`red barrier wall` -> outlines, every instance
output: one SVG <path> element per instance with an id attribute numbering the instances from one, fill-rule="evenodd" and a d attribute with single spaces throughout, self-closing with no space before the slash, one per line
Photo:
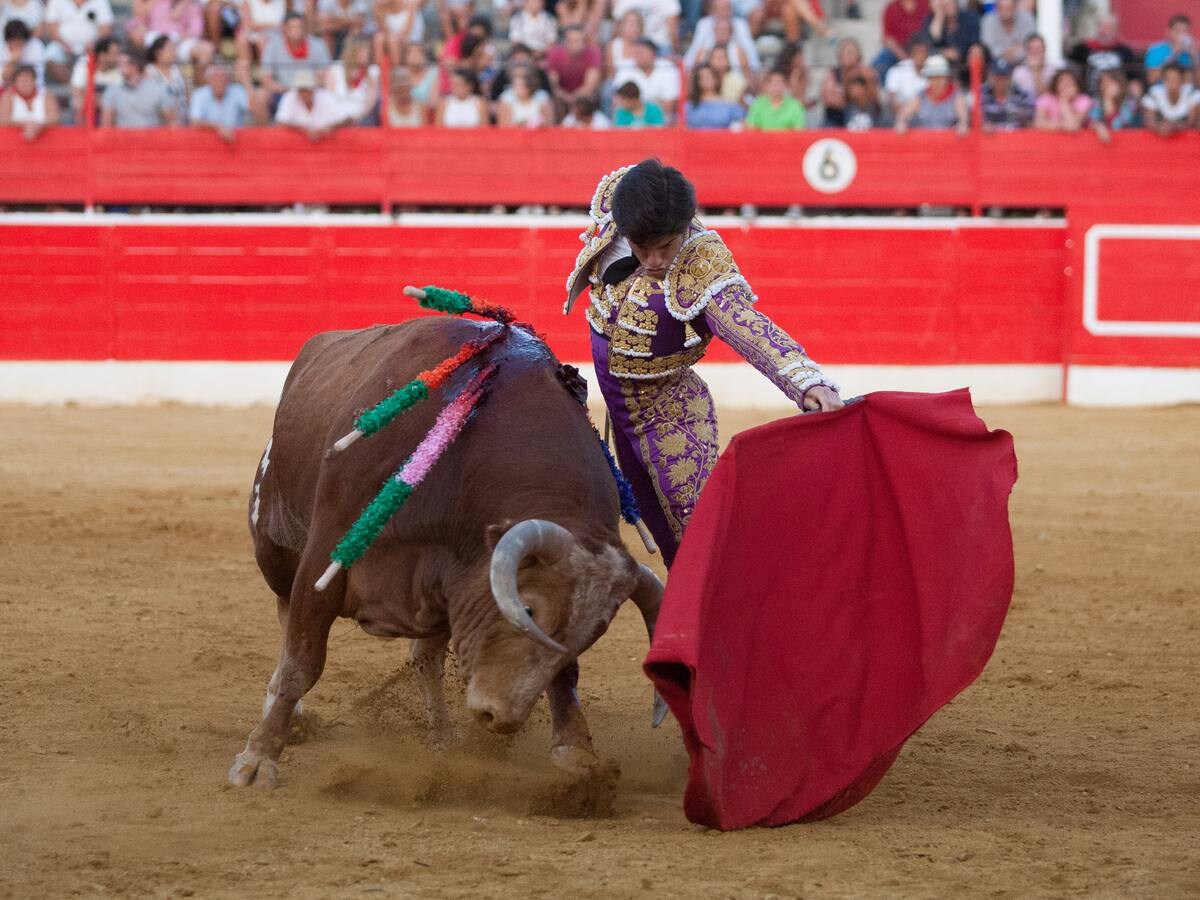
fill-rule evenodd
<path id="1" fill-rule="evenodd" d="M 791 134 L 667 131 L 580 132 L 576 131 L 347 129 L 318 145 L 284 130 L 243 130 L 232 148 L 213 134 L 181 129 L 140 131 L 63 129 L 50 131 L 30 145 L 13 129 L 0 130 L 0 203 L 107 203 L 213 205 L 325 204 L 487 206 L 496 203 L 583 206 L 601 174 L 653 154 L 689 173 L 705 205 L 914 207 L 920 204 L 1065 208 L 1099 198 L 1117 205 L 1132 201 L 1172 207 L 1200 196 L 1200 133 L 1164 140 L 1147 133 L 1121 132 L 1106 146 L 1089 133 L 1070 135 L 1035 132 L 957 137 L 950 133 L 804 132 Z M 849 143 L 857 155 L 857 177 L 842 193 L 824 194 L 807 183 L 800 164 L 809 145 L 826 136 Z"/>
<path id="2" fill-rule="evenodd" d="M 579 227 L 221 226 L 194 224 L 140 225 L 0 225 L 0 277 L 7 288 L 0 297 L 0 359 L 288 360 L 315 331 L 400 321 L 422 312 L 400 292 L 404 284 L 445 284 L 508 306 L 541 329 L 561 357 L 575 361 L 589 358 L 581 310 L 568 320 L 561 315 L 565 279 L 577 252 Z M 965 363 L 1057 363 L 1062 360 L 1065 233 L 1061 227 L 939 227 L 927 228 L 728 228 L 720 230 L 768 312 L 824 362 L 927 365 Z M 732 352 L 716 344 L 708 359 L 732 361 Z"/>

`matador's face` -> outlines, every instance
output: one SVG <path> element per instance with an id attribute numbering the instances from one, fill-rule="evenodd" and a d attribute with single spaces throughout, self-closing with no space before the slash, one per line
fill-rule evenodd
<path id="1" fill-rule="evenodd" d="M 686 237 L 685 232 L 652 239 L 646 243 L 642 244 L 629 240 L 630 246 L 633 253 L 645 269 L 647 274 L 654 278 L 660 279 L 664 277 L 679 251 Z"/>

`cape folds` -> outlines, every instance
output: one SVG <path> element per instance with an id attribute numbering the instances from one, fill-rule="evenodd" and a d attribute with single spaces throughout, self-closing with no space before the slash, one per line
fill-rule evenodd
<path id="1" fill-rule="evenodd" d="M 1013 560 L 1007 501 L 1018 474 L 1011 435 L 988 429 L 975 413 L 967 389 L 943 394 L 877 392 L 836 412 L 792 417 L 739 434 L 722 455 L 699 501 L 673 566 L 645 669 L 680 723 L 691 761 L 684 805 L 689 820 L 722 829 L 820 819 L 839 813 L 863 799 L 883 777 L 905 742 L 931 715 L 976 679 L 992 653 L 1012 596 Z"/>

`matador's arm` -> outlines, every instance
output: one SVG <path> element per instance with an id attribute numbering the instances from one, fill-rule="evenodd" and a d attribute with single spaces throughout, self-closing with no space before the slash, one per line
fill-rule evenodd
<path id="1" fill-rule="evenodd" d="M 768 317 L 754 307 L 754 297 L 745 282 L 740 279 L 714 293 L 704 308 L 703 317 L 711 332 L 730 346 L 743 358 L 768 378 L 799 406 L 803 405 L 805 393 L 812 387 L 823 385 L 836 392 L 840 389 L 835 382 L 822 372 L 817 363 L 807 357 L 803 348 Z"/>

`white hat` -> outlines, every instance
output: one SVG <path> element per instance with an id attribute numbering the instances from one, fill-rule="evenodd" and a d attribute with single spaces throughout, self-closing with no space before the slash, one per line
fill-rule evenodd
<path id="1" fill-rule="evenodd" d="M 939 53 L 928 57 L 921 70 L 920 75 L 926 78 L 939 77 L 950 77 L 952 73 L 950 65 L 947 59 Z"/>
<path id="2" fill-rule="evenodd" d="M 313 90 L 316 86 L 316 81 L 314 72 L 309 68 L 297 70 L 293 76 L 291 84 L 292 88 L 298 90 Z"/>

